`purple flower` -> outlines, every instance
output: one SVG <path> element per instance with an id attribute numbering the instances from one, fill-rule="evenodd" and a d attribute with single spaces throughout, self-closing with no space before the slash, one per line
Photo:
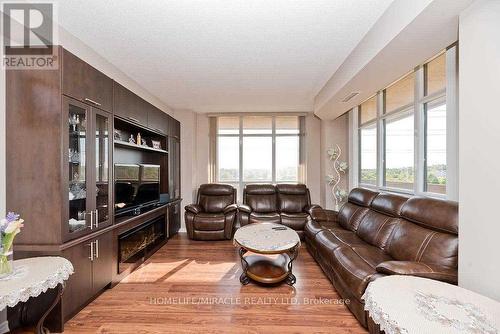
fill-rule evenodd
<path id="1" fill-rule="evenodd" d="M 8 212 L 8 215 L 7 213 L 6 219 L 7 223 L 10 223 L 15 221 L 19 219 L 20 215 L 13 212 Z"/>

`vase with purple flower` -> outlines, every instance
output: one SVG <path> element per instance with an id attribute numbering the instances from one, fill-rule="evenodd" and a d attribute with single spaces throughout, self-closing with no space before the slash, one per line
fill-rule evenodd
<path id="1" fill-rule="evenodd" d="M 0 233 L 1 237 L 0 248 L 0 279 L 5 278 L 9 276 L 13 273 L 13 251 L 12 247 L 15 236 L 20 232 L 23 225 L 24 220 L 19 218 L 21 217 L 17 213 L 9 212 L 5 218 L 0 221 Z"/>

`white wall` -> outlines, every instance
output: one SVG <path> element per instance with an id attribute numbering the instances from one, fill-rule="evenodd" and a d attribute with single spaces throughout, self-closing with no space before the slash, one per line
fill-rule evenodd
<path id="1" fill-rule="evenodd" d="M 305 139 L 306 175 L 306 183 L 310 191 L 311 197 L 311 202 L 314 204 L 321 204 L 321 191 L 324 178 L 321 172 L 321 157 L 323 153 L 320 145 L 321 135 L 321 120 L 312 113 L 309 113 L 306 117 L 305 130 L 306 134 Z"/>
<path id="2" fill-rule="evenodd" d="M 478 0 L 460 15 L 459 40 L 459 88 L 460 92 L 459 103 L 460 107 L 459 118 L 459 185 L 460 189 L 459 262 L 459 285 L 500 301 L 500 261 L 498 257 L 500 253 L 500 243 L 498 239 L 500 232 L 500 225 L 496 209 L 499 205 L 500 169 L 499 145 L 500 141 L 500 113 L 498 107 L 498 99 L 500 95 L 500 0 Z"/>
<path id="3" fill-rule="evenodd" d="M 197 190 L 200 184 L 208 183 L 209 169 L 209 118 L 204 114 L 197 113 L 190 110 L 174 110 L 174 117 L 181 122 L 181 197 L 183 198 L 181 206 L 183 211 L 184 206 L 196 201 Z M 184 214 L 182 214 L 181 225 L 181 231 L 185 231 Z"/>
<path id="4" fill-rule="evenodd" d="M 333 120 L 321 120 L 321 138 L 320 142 L 321 152 L 321 195 L 321 205 L 325 208 L 330 209 L 334 209 L 334 200 L 330 185 L 327 184 L 326 179 L 326 175 L 334 175 L 333 164 L 329 159 L 326 151 L 330 148 L 335 148 L 338 143 L 342 152 L 339 161 L 344 161 L 349 163 L 349 120 L 348 113 L 347 113 Z M 341 174 L 341 181 L 338 186 L 348 191 L 348 178 L 349 170 L 345 174 Z"/>

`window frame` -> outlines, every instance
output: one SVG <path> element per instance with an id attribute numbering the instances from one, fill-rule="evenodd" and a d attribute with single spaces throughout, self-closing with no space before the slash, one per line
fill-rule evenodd
<path id="1" fill-rule="evenodd" d="M 247 114 L 243 115 L 221 115 L 216 117 L 215 134 L 215 145 L 216 149 L 215 156 L 215 170 L 214 172 L 215 182 L 228 183 L 226 184 L 237 185 L 239 199 L 242 199 L 242 191 L 247 184 L 262 183 L 271 183 L 275 184 L 284 183 L 302 183 L 304 177 L 301 164 L 303 160 L 304 120 L 305 116 L 288 114 L 278 115 L 262 115 Z M 271 138 L 272 144 L 272 180 L 245 181 L 243 173 L 244 172 L 243 159 L 243 143 L 245 137 L 250 137 Z M 276 137 L 298 137 L 298 151 L 297 180 L 277 181 L 276 160 Z M 239 138 L 239 179 L 237 182 L 221 181 L 219 178 L 219 137 L 235 137 Z M 263 134 L 243 134 L 243 121 L 244 117 L 260 117 L 272 117 L 272 129 L 271 133 Z M 276 118 L 289 116 L 297 117 L 298 133 L 277 133 L 276 128 Z M 218 134 L 218 127 L 220 117 L 238 117 L 239 121 L 239 127 L 238 134 Z"/>
<path id="2" fill-rule="evenodd" d="M 361 124 L 361 103 L 350 111 L 358 122 L 353 122 L 354 128 L 352 132 L 358 138 L 355 138 L 357 154 L 353 155 L 357 161 L 353 161 L 356 171 L 357 178 L 353 185 L 369 188 L 375 190 L 401 194 L 452 199 L 456 200 L 458 196 L 458 187 L 449 185 L 458 181 L 458 161 L 455 155 L 458 147 L 457 112 L 457 45 L 453 44 L 424 63 L 416 67 L 410 72 L 401 77 L 390 85 L 376 93 L 377 99 L 377 118 Z M 412 190 L 403 189 L 385 186 L 386 162 L 386 149 L 385 126 L 386 120 L 413 112 L 414 122 L 414 185 Z M 447 166 L 446 195 L 427 191 L 426 164 L 427 151 L 426 144 L 426 108 L 428 104 L 442 104 L 446 104 L 446 125 L 446 146 Z M 377 123 L 377 178 L 376 185 L 363 183 L 361 177 L 361 167 L 362 163 L 361 150 L 361 130 L 372 125 Z M 385 113 L 385 90 L 414 71 L 414 102 L 407 104 Z M 425 96 L 426 74 L 427 64 L 444 53 L 446 58 L 446 87 Z M 373 97 L 372 95 L 363 102 Z"/>

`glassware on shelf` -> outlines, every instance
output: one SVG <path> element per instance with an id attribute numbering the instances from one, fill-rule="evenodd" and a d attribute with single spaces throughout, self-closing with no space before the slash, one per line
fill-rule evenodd
<path id="1" fill-rule="evenodd" d="M 78 114 L 72 114 L 69 118 L 69 125 L 71 125 L 73 129 L 73 131 L 76 131 L 77 125 L 80 124 L 80 119 Z"/>

